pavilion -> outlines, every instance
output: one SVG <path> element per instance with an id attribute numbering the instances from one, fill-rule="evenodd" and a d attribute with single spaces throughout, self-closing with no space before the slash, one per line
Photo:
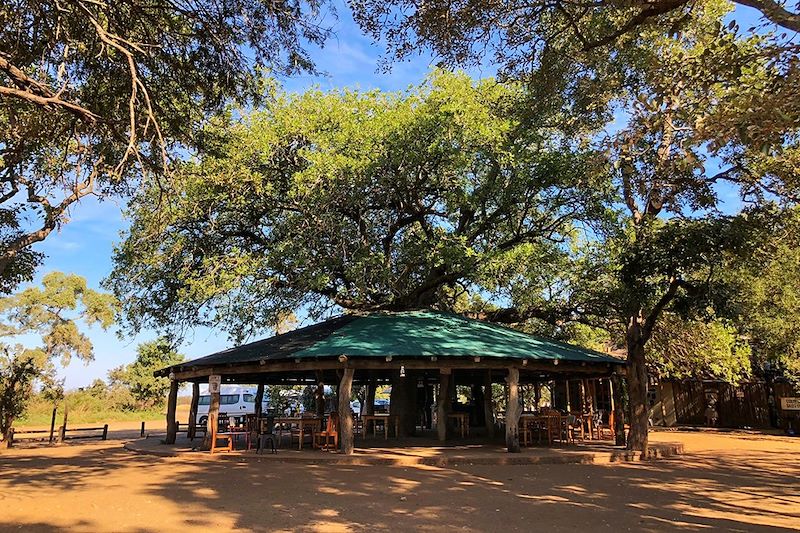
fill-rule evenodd
<path id="1" fill-rule="evenodd" d="M 505 420 L 519 420 L 519 385 L 533 384 L 538 392 L 541 383 L 553 383 L 553 405 L 569 411 L 583 402 L 605 401 L 612 409 L 621 409 L 618 379 L 624 372 L 624 360 L 599 352 L 528 334 L 496 324 L 432 310 L 347 314 L 313 325 L 233 348 L 159 370 L 156 375 L 171 378 L 167 417 L 167 443 L 174 443 L 177 431 L 175 410 L 180 382 L 192 382 L 194 391 L 189 425 L 193 428 L 200 383 L 212 379 L 227 383 L 259 384 L 255 408 L 260 409 L 264 385 L 315 385 L 317 393 L 317 411 L 324 411 L 323 385 L 338 385 L 338 405 L 342 452 L 353 453 L 353 422 L 350 404 L 353 383 L 368 386 L 367 409 L 374 403 L 375 386 L 392 384 L 391 412 L 398 417 L 400 435 L 414 434 L 420 406 L 436 413 L 437 421 L 447 420 L 456 385 L 469 385 L 481 400 L 477 402 L 488 436 L 494 435 L 491 383 L 505 383 L 507 396 Z M 519 449 L 516 423 L 506 423 L 506 441 L 510 452 Z M 211 392 L 210 421 L 217 419 L 219 390 Z M 437 423 L 436 428 L 439 441 L 447 439 L 447 423 Z"/>

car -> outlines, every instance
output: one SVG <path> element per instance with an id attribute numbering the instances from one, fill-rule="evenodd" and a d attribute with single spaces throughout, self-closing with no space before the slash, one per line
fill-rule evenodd
<path id="1" fill-rule="evenodd" d="M 220 402 L 219 411 L 220 415 L 236 416 L 255 413 L 255 403 L 256 389 L 247 387 L 228 387 L 222 386 L 220 394 Z M 205 425 L 208 419 L 208 413 L 212 397 L 208 394 L 200 394 L 198 404 L 198 424 Z M 262 412 L 267 412 L 268 408 L 268 399 L 265 391 L 265 393 L 262 403 Z"/>

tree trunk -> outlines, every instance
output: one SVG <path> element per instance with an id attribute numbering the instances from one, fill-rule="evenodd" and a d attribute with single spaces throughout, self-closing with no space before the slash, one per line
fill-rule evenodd
<path id="1" fill-rule="evenodd" d="M 506 413 L 506 443 L 508 452 L 519 453 L 520 449 L 518 429 L 518 425 L 521 412 L 519 402 L 519 370 L 516 368 L 508 368 L 508 376 L 506 380 L 508 385 L 508 399 Z"/>
<path id="2" fill-rule="evenodd" d="M 338 389 L 338 410 L 340 422 L 339 436 L 340 440 L 340 448 L 342 452 L 347 455 L 351 455 L 354 449 L 353 418 L 350 403 L 350 398 L 352 390 L 352 385 L 354 373 L 354 369 L 350 368 L 345 368 Z"/>
<path id="3" fill-rule="evenodd" d="M 488 438 L 493 439 L 495 435 L 495 430 L 493 410 L 493 400 L 492 381 L 491 370 L 487 370 L 484 376 L 484 421 Z"/>
<path id="4" fill-rule="evenodd" d="M 168 398 L 167 412 L 166 416 L 167 428 L 167 432 L 165 442 L 167 444 L 175 444 L 177 433 L 176 412 L 177 396 L 178 392 L 179 382 L 173 379 L 170 383 L 170 388 Z"/>
<path id="5" fill-rule="evenodd" d="M 626 446 L 626 437 L 624 428 L 625 420 L 625 411 L 622 398 L 622 379 L 618 374 L 614 373 L 611 377 L 610 385 L 612 389 L 612 399 L 614 414 L 614 425 L 613 430 L 615 434 L 615 444 L 618 446 Z"/>
<path id="6" fill-rule="evenodd" d="M 647 375 L 644 344 L 642 336 L 641 326 L 637 317 L 631 317 L 626 337 L 627 347 L 627 374 L 630 417 L 630 430 L 627 442 L 627 449 L 644 452 L 647 448 L 648 438 Z"/>
<path id="7" fill-rule="evenodd" d="M 440 369 L 440 378 L 439 389 L 437 399 L 437 437 L 439 441 L 444 442 L 447 438 L 447 417 L 450 407 L 450 386 L 451 375 L 449 369 Z"/>
<path id="8" fill-rule="evenodd" d="M 211 449 L 211 443 L 215 440 L 218 427 L 218 422 L 220 402 L 220 396 L 219 391 L 209 393 L 211 395 L 207 421 L 207 426 L 202 447 L 205 451 Z"/>
<path id="9" fill-rule="evenodd" d="M 193 440 L 196 436 L 197 413 L 199 401 L 199 382 L 192 383 L 192 398 L 190 406 L 188 421 L 188 428 L 187 435 L 190 440 Z"/>

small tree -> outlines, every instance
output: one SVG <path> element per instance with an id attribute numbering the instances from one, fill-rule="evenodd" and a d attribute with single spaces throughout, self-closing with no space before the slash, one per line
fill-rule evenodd
<path id="1" fill-rule="evenodd" d="M 0 343 L 0 428 L 4 438 L 1 446 L 7 446 L 9 433 L 15 419 L 23 414 L 32 391 L 37 382 L 46 387 L 56 384 L 54 359 L 59 358 L 62 365 L 67 365 L 73 356 L 85 362 L 93 361 L 93 348 L 89 338 L 78 330 L 78 323 L 82 321 L 88 325 L 98 324 L 105 329 L 113 323 L 116 301 L 112 296 L 89 289 L 83 277 L 54 272 L 43 277 L 42 288 L 30 287 L 13 296 L 0 298 L 0 333 L 7 337 L 22 335 L 40 336 L 41 345 L 34 348 L 27 348 L 21 344 Z"/>
<path id="2" fill-rule="evenodd" d="M 138 346 L 136 359 L 133 363 L 115 368 L 109 372 L 109 380 L 113 386 L 119 384 L 129 389 L 139 409 L 146 409 L 163 405 L 165 397 L 170 387 L 169 379 L 152 375 L 156 370 L 179 363 L 184 360 L 184 356 L 178 353 L 168 339 L 161 337 L 155 340 L 143 343 Z"/>

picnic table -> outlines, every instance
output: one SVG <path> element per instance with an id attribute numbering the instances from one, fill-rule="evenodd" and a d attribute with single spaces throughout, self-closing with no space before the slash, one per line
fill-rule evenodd
<path id="1" fill-rule="evenodd" d="M 273 418 L 276 426 L 280 425 L 280 429 L 277 430 L 278 434 L 278 439 L 280 442 L 284 430 L 283 427 L 285 425 L 289 426 L 290 433 L 292 427 L 296 426 L 299 433 L 299 438 L 298 449 L 302 451 L 303 442 L 305 435 L 311 435 L 313 441 L 313 435 L 320 430 L 322 418 L 316 416 L 312 417 L 302 417 L 281 416 Z"/>
<path id="2" fill-rule="evenodd" d="M 469 435 L 469 413 L 462 413 L 447 413 L 447 420 L 453 419 L 457 422 L 461 433 L 462 438 Z"/>
<path id="3" fill-rule="evenodd" d="M 390 421 L 394 422 L 395 437 L 399 437 L 399 416 L 393 415 L 385 415 L 376 414 L 372 415 L 362 415 L 362 437 L 365 438 L 367 433 L 367 429 L 370 421 L 373 421 L 373 435 L 376 435 L 376 426 L 375 422 L 379 421 L 383 421 L 385 439 L 388 439 L 388 430 Z"/>

